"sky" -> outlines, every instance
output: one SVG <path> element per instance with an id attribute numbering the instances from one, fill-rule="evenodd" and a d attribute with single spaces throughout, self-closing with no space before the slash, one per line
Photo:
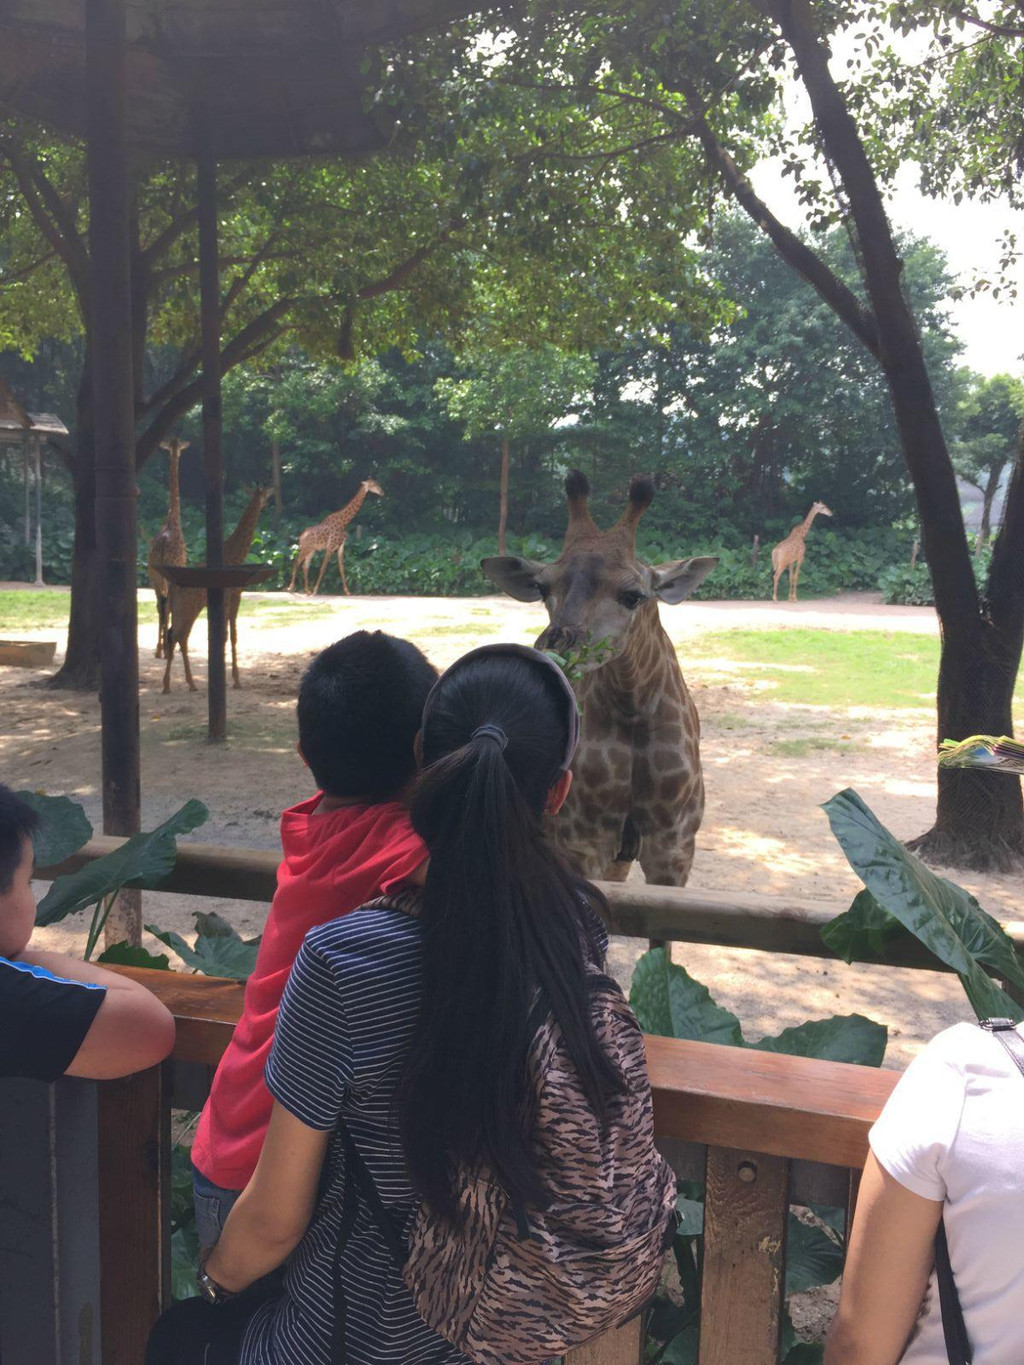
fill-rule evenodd
<path id="1" fill-rule="evenodd" d="M 953 271 L 964 284 L 976 277 L 995 274 L 999 261 L 998 242 L 1008 227 L 1024 242 L 1024 213 L 1002 205 L 964 202 L 958 205 L 925 197 L 916 189 L 914 166 L 907 166 L 888 208 L 895 226 L 931 239 L 945 251 Z M 1016 273 L 1019 295 L 1017 300 L 1002 302 L 985 293 L 950 303 L 950 318 L 965 348 L 960 361 L 982 374 L 1010 373 L 1024 377 L 1024 336 L 1021 331 L 1021 316 L 1024 311 L 1024 268 L 1018 267 Z M 805 219 L 788 180 L 781 177 L 778 163 L 766 161 L 756 168 L 750 177 L 758 193 L 789 227 L 800 227 Z"/>

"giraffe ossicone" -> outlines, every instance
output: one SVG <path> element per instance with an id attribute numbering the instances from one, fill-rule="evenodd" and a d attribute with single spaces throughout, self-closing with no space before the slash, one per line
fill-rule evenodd
<path id="1" fill-rule="evenodd" d="M 637 559 L 635 528 L 654 495 L 653 481 L 644 475 L 632 479 L 625 509 L 616 524 L 602 532 L 589 511 L 589 484 L 582 472 L 572 471 L 565 481 L 569 518 L 561 555 L 550 565 L 510 555 L 483 559 L 482 570 L 495 586 L 520 601 L 544 601 L 550 623 L 536 641 L 538 648 L 581 658 L 581 675 L 574 684 L 582 707 L 581 741 L 573 766 L 574 782 L 555 826 L 557 836 L 588 876 L 623 881 L 633 860 L 638 859 L 648 882 L 662 885 L 686 884 L 705 803 L 699 746 L 699 719 L 671 642 L 660 621 L 658 603 L 675 604 L 685 600 L 717 565 L 718 558 L 701 556 L 650 566 Z"/>

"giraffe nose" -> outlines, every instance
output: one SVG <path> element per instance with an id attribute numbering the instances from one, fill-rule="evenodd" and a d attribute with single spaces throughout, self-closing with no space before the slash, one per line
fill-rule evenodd
<path id="1" fill-rule="evenodd" d="M 547 627 L 537 639 L 535 647 L 540 650 L 549 650 L 561 654 L 568 654 L 575 650 L 581 643 L 584 637 L 584 632 L 578 627 L 553 624 Z"/>

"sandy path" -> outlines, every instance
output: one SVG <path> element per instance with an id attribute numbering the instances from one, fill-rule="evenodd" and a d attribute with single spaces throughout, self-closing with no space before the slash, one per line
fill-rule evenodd
<path id="1" fill-rule="evenodd" d="M 692 887 L 783 894 L 819 901 L 838 912 L 846 908 L 858 888 L 818 806 L 843 786 L 854 786 L 897 835 L 907 838 L 926 829 L 934 806 L 933 712 L 924 708 L 880 712 L 861 707 L 835 716 L 824 708 L 776 704 L 708 660 L 686 673 L 701 714 L 708 804 L 691 881 Z M 298 679 L 311 654 L 352 629 L 380 627 L 415 640 L 439 666 L 486 639 L 533 640 L 543 620 L 538 608 L 505 599 L 322 598 L 313 604 L 275 594 L 255 594 L 256 612 L 239 623 L 244 689 L 229 692 L 229 746 L 212 750 L 205 745 L 205 633 L 200 622 L 192 642 L 200 693 L 188 694 L 177 665 L 171 695 L 161 695 L 162 664 L 154 660 L 155 628 L 141 629 L 144 826 L 152 826 L 193 794 L 208 803 L 212 819 L 194 836 L 204 841 L 265 848 L 276 846 L 278 811 L 309 793 L 309 779 L 294 753 L 294 700 Z M 922 1041 L 944 1025 L 971 1015 L 956 980 L 941 975 L 678 944 L 674 956 L 710 988 L 717 1001 L 737 1012 L 750 1039 L 814 1017 L 859 1011 L 890 1025 L 889 1065 L 905 1065 Z M 85 694 L 51 694 L 21 670 L 0 668 L 0 703 L 3 707 L 2 769 L 6 782 L 78 797 L 99 827 L 99 720 L 96 699 Z M 699 602 L 662 613 L 686 669 L 686 640 L 721 628 L 938 631 L 931 608 L 889 608 L 865 593 L 840 598 L 795 604 Z M 144 915 L 162 926 L 188 932 L 193 909 L 218 908 L 244 932 L 258 932 L 265 907 L 149 893 Z M 957 876 L 1003 921 L 1022 920 L 1020 878 Z M 85 940 L 79 920 L 44 932 L 54 946 L 80 946 Z M 640 946 L 624 939 L 614 946 L 614 969 L 625 979 Z"/>

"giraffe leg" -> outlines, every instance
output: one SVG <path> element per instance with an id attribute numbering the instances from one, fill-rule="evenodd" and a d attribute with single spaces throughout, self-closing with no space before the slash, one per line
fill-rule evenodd
<path id="1" fill-rule="evenodd" d="M 296 558 L 293 566 L 293 570 L 290 582 L 287 589 L 289 593 L 293 592 L 295 588 L 295 584 L 300 563 L 302 557 L 301 553 L 296 555 Z"/>
<path id="2" fill-rule="evenodd" d="M 233 685 L 236 689 L 240 687 L 240 682 L 237 658 L 237 609 L 231 613 L 229 621 L 229 628 L 231 651 L 231 658 Z"/>
<path id="3" fill-rule="evenodd" d="M 793 602 L 797 600 L 797 590 L 799 578 L 802 566 L 802 558 L 799 558 L 791 568 L 790 573 L 790 598 Z"/>
<path id="4" fill-rule="evenodd" d="M 677 829 L 664 831 L 646 836 L 639 860 L 648 884 L 667 886 L 684 886 L 688 880 L 694 857 L 696 836 L 700 821 L 692 818 Z"/>
<path id="5" fill-rule="evenodd" d="M 162 693 L 169 693 L 171 689 L 170 684 L 172 663 L 175 643 L 174 637 L 172 632 L 168 632 L 166 652 L 166 663 L 162 686 Z"/>
<path id="6" fill-rule="evenodd" d="M 155 658 L 159 659 L 164 657 L 167 631 L 168 598 L 160 593 L 156 594 L 158 617 L 158 633 Z"/>
<path id="7" fill-rule="evenodd" d="M 198 689 L 193 678 L 190 666 L 187 649 L 187 641 L 183 640 L 179 642 L 179 647 L 184 667 L 188 687 L 191 692 L 196 692 Z"/>
<path id="8" fill-rule="evenodd" d="M 303 562 L 304 588 L 305 595 L 310 595 L 309 578 L 309 565 L 312 555 L 307 555 Z"/>
<path id="9" fill-rule="evenodd" d="M 330 556 L 330 551 L 325 549 L 322 563 L 319 575 L 316 582 L 312 595 L 317 595 L 321 585 Z"/>
<path id="10" fill-rule="evenodd" d="M 784 571 L 780 567 L 773 575 L 773 585 L 772 600 L 776 602 L 778 601 L 778 587 L 782 572 Z"/>
<path id="11" fill-rule="evenodd" d="M 338 547 L 337 556 L 338 567 L 345 595 L 351 595 L 348 586 L 345 574 L 343 557 L 344 555 L 344 542 Z"/>

